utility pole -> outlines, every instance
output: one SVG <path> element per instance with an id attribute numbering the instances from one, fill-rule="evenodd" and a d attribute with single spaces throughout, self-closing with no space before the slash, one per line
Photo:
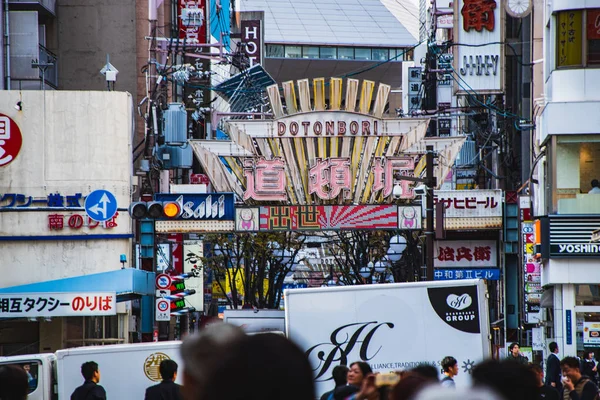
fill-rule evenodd
<path id="1" fill-rule="evenodd" d="M 434 263 L 434 193 L 434 188 L 437 183 L 434 174 L 434 150 L 433 146 L 426 146 L 426 185 L 427 189 L 426 204 L 426 228 L 425 232 L 426 238 L 426 277 L 428 281 L 433 281 Z"/>

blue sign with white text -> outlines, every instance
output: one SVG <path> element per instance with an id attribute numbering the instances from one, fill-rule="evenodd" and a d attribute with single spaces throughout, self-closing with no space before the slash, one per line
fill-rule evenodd
<path id="1" fill-rule="evenodd" d="M 457 268 L 452 269 L 440 268 L 436 268 L 434 271 L 434 280 L 448 280 L 471 279 L 500 280 L 500 269 L 495 268 L 481 269 Z"/>
<path id="2" fill-rule="evenodd" d="M 95 190 L 86 197 L 84 207 L 87 214 L 92 220 L 99 222 L 107 221 L 115 216 L 118 207 L 116 197 L 110 192 L 106 190 Z"/>
<path id="3" fill-rule="evenodd" d="M 159 193 L 154 195 L 154 200 L 160 202 L 173 201 L 178 203 L 182 209 L 182 213 L 178 220 L 235 220 L 234 203 L 234 194 L 230 193 L 174 194 Z"/>

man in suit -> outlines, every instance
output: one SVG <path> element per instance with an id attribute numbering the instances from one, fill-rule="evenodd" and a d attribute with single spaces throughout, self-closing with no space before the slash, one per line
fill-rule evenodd
<path id="1" fill-rule="evenodd" d="M 553 387 L 561 393 L 562 389 L 561 375 L 560 360 L 558 356 L 559 349 L 556 342 L 551 342 L 549 345 L 549 349 L 551 353 L 548 357 L 546 363 L 545 384 Z"/>
<path id="2" fill-rule="evenodd" d="M 177 376 L 178 365 L 174 360 L 166 359 L 159 364 L 159 371 L 162 378 L 162 382 L 146 389 L 145 400 L 183 400 L 181 393 L 181 389 L 180 385 L 174 382 Z"/>

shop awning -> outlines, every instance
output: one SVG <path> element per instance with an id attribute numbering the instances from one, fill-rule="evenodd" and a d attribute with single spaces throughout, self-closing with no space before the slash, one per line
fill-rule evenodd
<path id="1" fill-rule="evenodd" d="M 128 301 L 144 295 L 155 295 L 155 273 L 134 269 L 122 269 L 111 271 L 40 282 L 3 288 L 0 288 L 0 293 L 25 293 L 90 292 L 94 291 L 101 292 L 116 292 L 117 296 L 117 302 Z"/>

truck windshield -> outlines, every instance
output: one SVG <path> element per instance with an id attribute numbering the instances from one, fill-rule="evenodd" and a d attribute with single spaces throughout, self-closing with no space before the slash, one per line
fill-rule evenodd
<path id="1" fill-rule="evenodd" d="M 29 362 L 23 362 L 8 364 L 2 364 L 5 365 L 12 365 L 23 369 L 26 371 L 28 379 L 29 393 L 33 392 L 37 389 L 38 385 L 38 380 L 40 364 L 38 361 L 33 361 Z"/>

